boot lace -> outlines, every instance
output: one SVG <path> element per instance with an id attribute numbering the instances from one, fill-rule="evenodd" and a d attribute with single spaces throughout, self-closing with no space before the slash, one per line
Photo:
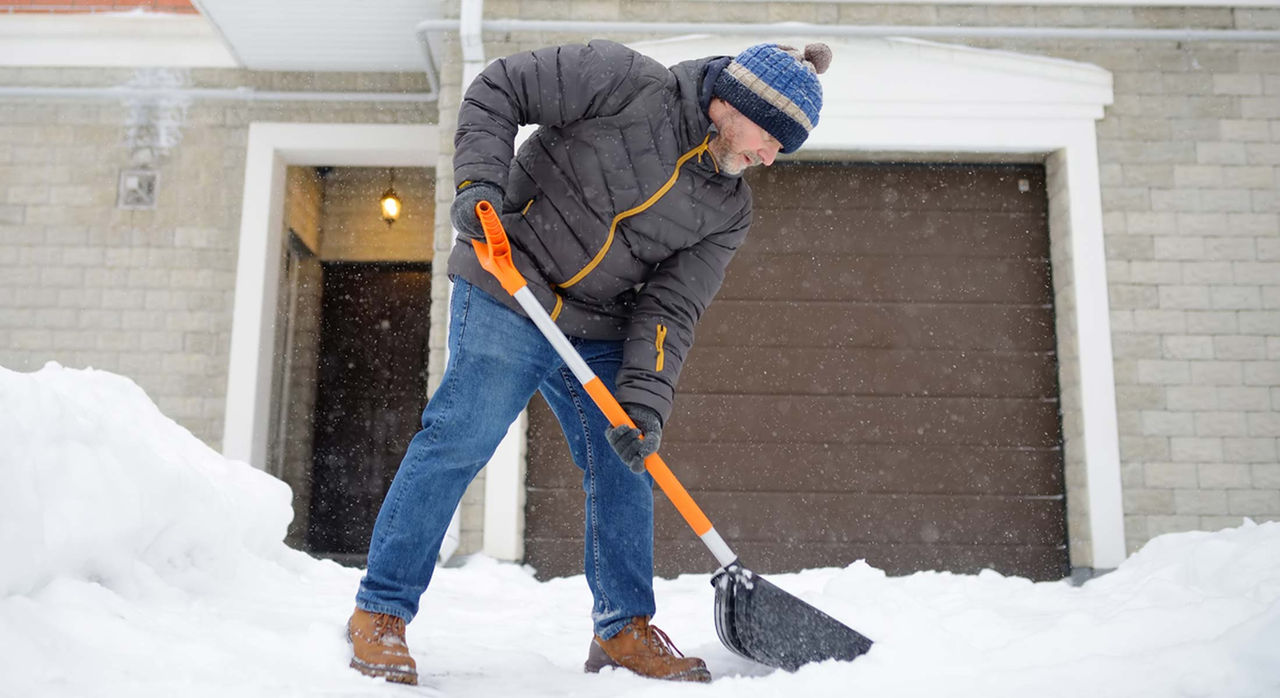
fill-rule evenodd
<path id="1" fill-rule="evenodd" d="M 396 616 L 384 614 L 374 614 L 374 639 L 381 644 L 391 646 L 404 645 L 404 638 L 406 624 L 404 620 Z"/>
<path id="2" fill-rule="evenodd" d="M 647 636 L 646 643 L 662 654 L 683 658 L 685 657 L 674 645 L 667 634 L 663 631 L 655 626 L 646 624 Z"/>

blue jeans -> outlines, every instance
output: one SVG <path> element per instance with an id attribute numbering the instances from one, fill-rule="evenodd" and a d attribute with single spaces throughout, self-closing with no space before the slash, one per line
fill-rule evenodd
<path id="1" fill-rule="evenodd" d="M 606 639 L 619 632 L 633 616 L 651 616 L 655 609 L 653 593 L 653 479 L 647 474 L 634 474 L 613 451 L 605 438 L 608 422 L 533 323 L 461 278 L 455 280 L 450 309 L 449 358 L 442 381 L 422 414 L 422 429 L 413 437 L 377 517 L 370 545 L 367 570 L 356 597 L 357 606 L 367 611 L 395 615 L 409 622 L 418 612 L 419 598 L 428 586 L 447 526 L 467 487 L 494 452 L 505 433 L 536 390 L 541 392 L 556 416 L 567 439 L 574 463 L 582 470 L 586 498 L 584 572 L 594 600 L 592 615 L 596 634 Z M 622 341 L 570 339 L 603 382 L 612 389 L 622 357 Z"/>

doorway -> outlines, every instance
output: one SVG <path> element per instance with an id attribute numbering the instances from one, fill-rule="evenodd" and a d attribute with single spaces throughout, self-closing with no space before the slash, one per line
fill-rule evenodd
<path id="1" fill-rule="evenodd" d="M 430 230 L 434 215 L 434 174 L 424 168 L 308 167 L 287 168 L 283 220 L 288 235 L 281 263 L 273 357 L 275 365 L 267 469 L 293 489 L 293 518 L 285 541 L 294 548 L 361 566 L 377 512 L 407 444 L 416 431 L 427 396 L 433 251 Z M 402 203 L 401 215 L 391 224 L 382 219 L 378 200 L 392 179 Z"/>
<path id="2" fill-rule="evenodd" d="M 430 264 L 417 263 L 324 263 L 320 353 L 318 360 L 311 497 L 305 546 L 310 553 L 362 565 L 378 510 L 396 472 L 408 442 L 417 431 L 428 382 L 427 356 L 430 321 Z"/>

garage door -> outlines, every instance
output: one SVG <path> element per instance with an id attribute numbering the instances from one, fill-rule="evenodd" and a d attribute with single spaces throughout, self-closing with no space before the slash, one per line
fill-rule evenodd
<path id="1" fill-rule="evenodd" d="M 663 446 L 663 455 L 735 551 L 761 573 L 846 565 L 861 559 L 894 575 L 929 569 L 971 573 L 987 568 L 1037 579 L 1057 579 L 1068 573 L 1061 441 L 1044 175 L 1040 166 L 782 164 L 751 174 L 757 212 L 752 232 L 732 264 L 720 295 L 704 317 L 685 367 Z M 537 398 L 530 411 L 526 560 L 544 577 L 581 573 L 582 497 L 579 477 L 549 409 Z M 655 564 L 660 575 L 713 570 L 715 562 L 661 494 L 657 496 Z"/>

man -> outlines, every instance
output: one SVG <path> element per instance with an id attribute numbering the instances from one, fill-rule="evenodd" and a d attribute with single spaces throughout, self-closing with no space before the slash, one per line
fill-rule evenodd
<path id="1" fill-rule="evenodd" d="M 704 661 L 679 654 L 665 634 L 652 625 L 653 482 L 642 461 L 657 449 L 696 323 L 722 283 L 725 267 L 749 230 L 752 196 L 740 173 L 798 148 L 817 122 L 823 94 L 817 78 L 831 60 L 827 46 L 813 43 L 803 51 L 765 43 L 737 55 L 689 61 L 667 68 L 617 43 L 597 41 L 518 54 L 491 63 L 469 87 L 460 108 L 454 158 L 456 193 L 451 218 L 460 235 L 447 267 L 453 280 L 448 365 L 384 501 L 372 535 L 368 564 L 348 626 L 354 669 L 395 682 L 416 683 L 416 666 L 404 642 L 404 625 L 415 616 L 453 510 L 535 390 L 541 392 L 561 423 L 586 494 L 584 571 L 592 594 L 594 631 L 585 670 L 621 667 L 654 679 L 710 681 Z M 640 429 L 610 427 L 530 320 L 479 263 L 469 240 L 484 238 L 474 208 L 482 200 L 500 210 L 516 264 L 530 288 Z M 522 123 L 541 125 L 515 155 L 512 144 Z"/>

